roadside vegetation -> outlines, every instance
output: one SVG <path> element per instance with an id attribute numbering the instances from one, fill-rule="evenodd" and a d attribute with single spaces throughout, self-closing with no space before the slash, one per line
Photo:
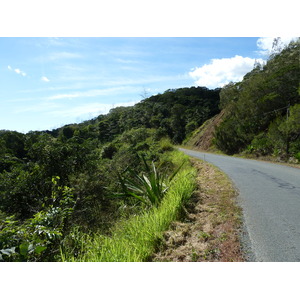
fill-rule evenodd
<path id="1" fill-rule="evenodd" d="M 143 222 L 151 224 L 156 220 L 163 225 L 158 228 L 152 227 L 159 234 L 179 213 L 179 208 L 186 199 L 174 199 L 174 211 L 170 210 L 170 216 L 166 216 L 168 208 L 163 199 L 170 197 L 176 186 L 180 187 L 181 177 L 188 164 L 177 163 L 171 159 L 174 149 L 173 144 L 178 144 L 199 125 L 219 111 L 219 89 L 211 90 L 202 87 L 173 90 L 145 99 L 132 107 L 120 107 L 113 109 L 107 114 L 79 124 L 72 124 L 50 131 L 22 133 L 4 130 L 0 131 L 0 261 L 59 261 L 69 258 L 71 252 L 75 260 L 90 259 L 90 251 L 84 252 L 81 245 L 95 239 L 95 232 L 99 238 L 98 243 L 111 243 L 111 236 L 121 236 L 119 227 L 130 229 L 125 223 L 140 227 Z M 150 241 L 157 244 L 157 237 Z M 104 258 L 95 256 L 100 259 L 114 259 L 108 257 Z M 143 254 L 140 259 L 146 259 Z"/>
<path id="2" fill-rule="evenodd" d="M 151 201 L 151 205 L 147 202 L 142 201 L 143 206 L 146 205 L 147 209 L 129 217 L 123 219 L 116 223 L 109 236 L 100 234 L 86 235 L 82 237 L 82 244 L 81 255 L 74 257 L 74 251 L 69 248 L 69 253 L 62 251 L 62 257 L 63 261 L 73 261 L 134 262 L 148 261 L 151 256 L 158 246 L 163 236 L 163 232 L 167 230 L 171 222 L 178 219 L 191 196 L 195 187 L 195 170 L 190 164 L 189 159 L 179 152 L 175 152 L 170 156 L 170 160 L 177 166 L 179 165 L 180 169 L 176 174 L 172 183 L 168 180 L 164 181 L 164 185 L 169 187 L 164 196 L 160 198 L 159 202 L 155 202 Z M 153 196 L 146 191 L 142 195 L 149 199 Z M 133 200 L 140 202 L 140 196 Z M 140 182 L 140 187 L 143 188 L 144 183 Z M 182 161 L 186 163 L 182 166 Z M 156 171 L 157 175 L 160 172 Z"/>
<path id="3" fill-rule="evenodd" d="M 173 221 L 181 215 L 193 192 L 195 171 L 184 157 L 174 150 L 174 145 L 186 144 L 192 147 L 217 150 L 227 154 L 240 154 L 258 156 L 271 156 L 293 162 L 300 162 L 300 91 L 299 80 L 300 74 L 299 59 L 300 48 L 299 39 L 283 49 L 275 49 L 265 65 L 256 64 L 240 83 L 229 83 L 226 87 L 211 90 L 204 87 L 169 89 L 163 93 L 144 99 L 132 107 L 119 107 L 112 109 L 109 113 L 78 124 L 69 124 L 51 131 L 33 131 L 26 134 L 7 130 L 0 130 L 0 261 L 143 261 L 151 259 L 151 252 L 156 251 L 164 232 Z M 214 233 L 203 230 L 203 239 L 210 240 Z M 216 246 L 218 257 L 224 258 L 221 246 Z M 214 180 L 208 177 L 201 184 L 205 186 Z M 212 219 L 219 220 L 219 215 L 215 214 Z M 209 205 L 209 210 L 214 210 L 213 205 Z"/>
<path id="4" fill-rule="evenodd" d="M 163 239 L 158 250 L 152 257 L 152 261 L 165 262 L 171 261 L 176 262 L 198 262 L 202 261 L 219 262 L 237 262 L 247 260 L 243 253 L 241 238 L 242 212 L 236 201 L 237 193 L 232 183 L 226 175 L 217 168 L 206 162 L 199 160 L 193 159 L 193 166 L 197 169 L 196 184 L 196 188 L 190 201 L 186 207 L 185 217 L 172 223 L 170 229 L 165 232 Z"/>

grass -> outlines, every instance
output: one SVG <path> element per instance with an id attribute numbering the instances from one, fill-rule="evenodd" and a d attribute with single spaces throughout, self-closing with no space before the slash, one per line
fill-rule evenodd
<path id="1" fill-rule="evenodd" d="M 229 178 L 217 168 L 210 164 L 204 161 L 193 159 L 194 165 L 198 172 L 196 180 L 198 186 L 195 190 L 192 198 L 186 207 L 187 213 L 185 220 L 179 222 L 175 222 L 172 227 L 165 234 L 159 250 L 153 257 L 153 261 L 193 262 L 210 261 L 218 262 L 241 261 L 245 260 L 242 250 L 240 236 L 241 217 L 242 213 L 240 208 L 236 202 L 236 192 Z"/>
<path id="2" fill-rule="evenodd" d="M 190 163 L 185 163 L 184 165 L 176 175 L 173 180 L 168 191 L 165 195 L 159 206 L 146 210 L 143 214 L 134 216 L 126 220 L 121 221 L 116 224 L 111 236 L 97 235 L 86 238 L 83 244 L 85 254 L 79 258 L 75 258 L 71 253 L 61 253 L 62 259 L 64 261 L 104 262 L 136 262 L 147 261 L 155 251 L 162 238 L 163 234 L 169 227 L 171 222 L 177 219 L 182 211 L 183 206 L 190 198 L 195 188 L 196 170 L 192 167 Z M 178 151 L 174 151 L 169 159 L 176 165 L 180 165 L 184 161 L 188 161 L 188 157 Z"/>

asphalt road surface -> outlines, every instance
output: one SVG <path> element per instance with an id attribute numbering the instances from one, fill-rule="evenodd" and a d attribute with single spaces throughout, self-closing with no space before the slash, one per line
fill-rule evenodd
<path id="1" fill-rule="evenodd" d="M 212 154 L 195 151 L 179 149 L 189 155 L 206 161 L 216 166 L 229 176 L 235 185 L 239 193 L 238 204 L 243 208 L 244 225 L 243 242 L 245 251 L 248 256 L 248 261 L 271 262 L 293 262 L 300 261 L 300 169 L 271 163 Z"/>

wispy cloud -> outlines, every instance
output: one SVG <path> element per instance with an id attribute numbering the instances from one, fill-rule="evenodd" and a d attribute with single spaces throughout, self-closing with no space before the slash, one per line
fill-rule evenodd
<path id="1" fill-rule="evenodd" d="M 9 65 L 8 66 L 8 70 L 13 71 L 18 74 L 23 75 L 21 76 L 26 76 L 27 74 L 19 69 L 18 68 L 14 69 Z"/>
<path id="2" fill-rule="evenodd" d="M 41 79 L 41 81 L 47 82 L 51 81 L 45 76 L 42 76 Z"/>
<path id="3" fill-rule="evenodd" d="M 127 89 L 131 89 L 128 87 L 121 87 L 123 86 L 119 87 L 110 88 L 102 89 L 94 89 L 81 92 L 77 92 L 64 94 L 59 94 L 47 97 L 47 100 L 51 100 L 66 99 L 77 98 L 82 97 L 84 98 L 89 97 L 104 96 L 102 95 L 116 94 L 119 92 L 123 92 Z"/>
<path id="4" fill-rule="evenodd" d="M 131 106 L 137 103 L 137 101 L 133 101 L 129 102 L 123 102 L 112 104 L 95 102 L 81 105 L 74 107 L 66 109 L 62 109 L 51 111 L 50 110 L 49 114 L 57 116 L 77 118 L 86 116 L 87 117 L 94 117 L 99 115 L 108 113 L 110 109 L 114 107 L 125 106 Z"/>
<path id="5" fill-rule="evenodd" d="M 248 72 L 252 70 L 254 65 L 255 61 L 263 62 L 262 59 L 255 60 L 254 58 L 244 57 L 236 55 L 235 57 L 218 59 L 212 59 L 210 63 L 196 68 L 188 74 L 194 79 L 196 84 L 200 86 L 205 86 L 211 88 L 221 87 L 230 82 L 231 81 L 236 82 L 242 80 L 243 76 Z"/>

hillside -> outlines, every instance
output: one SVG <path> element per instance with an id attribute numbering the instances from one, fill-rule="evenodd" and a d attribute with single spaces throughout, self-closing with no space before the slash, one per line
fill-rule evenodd
<path id="1" fill-rule="evenodd" d="M 264 66 L 258 64 L 252 71 L 245 75 L 241 82 L 230 83 L 223 88 L 220 93 L 220 105 L 221 113 L 207 121 L 186 141 L 186 145 L 206 151 L 212 147 L 220 150 L 227 154 L 234 154 L 241 153 L 259 156 L 272 156 L 287 160 L 295 161 L 300 160 L 300 88 L 299 84 L 300 72 L 299 60 L 300 54 L 300 45 L 299 41 L 290 43 L 285 49 L 272 55 Z"/>
<path id="2" fill-rule="evenodd" d="M 193 132 L 192 136 L 185 141 L 184 145 L 190 147 L 200 150 L 207 151 L 212 150 L 214 146 L 213 144 L 214 140 L 215 131 L 222 121 L 223 121 L 225 113 L 223 109 L 220 113 L 208 120 L 203 123 L 203 125 Z"/>
<path id="3" fill-rule="evenodd" d="M 145 99 L 132 107 L 118 107 L 113 109 L 106 115 L 101 115 L 94 119 L 78 124 L 70 124 L 51 131 L 36 131 L 25 134 L 13 131 L 4 130 L 0 131 L 0 260 L 11 261 L 51 261 L 62 260 L 61 251 L 71 253 L 75 259 L 82 254 L 82 237 L 90 238 L 93 234 L 110 235 L 120 220 L 147 213 L 154 207 L 158 206 L 168 188 L 171 176 L 182 164 L 183 157 L 173 158 L 173 144 L 180 144 L 194 129 L 219 112 L 219 89 L 212 90 L 202 87 L 193 87 L 173 90 Z M 183 200 L 178 197 L 178 208 L 169 221 L 177 216 Z M 191 187 L 193 178 L 189 178 Z"/>

